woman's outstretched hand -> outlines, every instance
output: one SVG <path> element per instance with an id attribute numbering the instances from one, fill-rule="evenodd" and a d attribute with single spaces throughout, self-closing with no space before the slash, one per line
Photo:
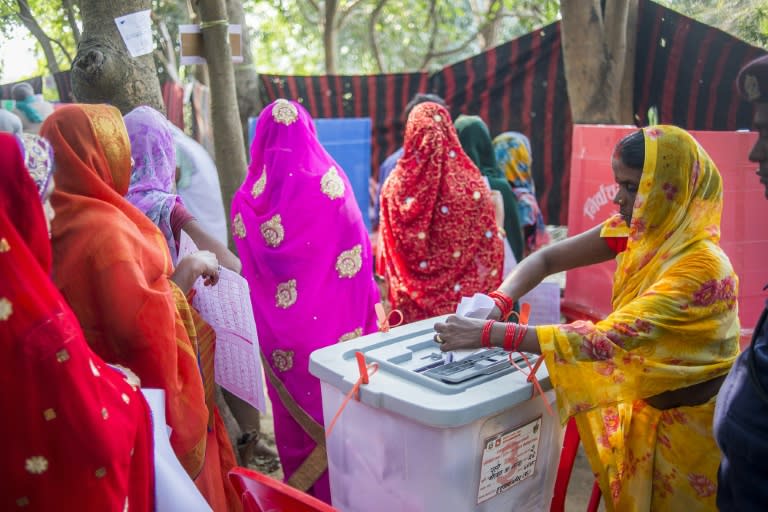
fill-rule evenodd
<path id="1" fill-rule="evenodd" d="M 460 349 L 472 349 L 481 347 L 481 336 L 483 327 L 487 320 L 452 315 L 447 318 L 445 322 L 438 322 L 433 326 L 437 334 L 435 340 L 439 343 L 442 351 L 450 351 Z"/>
<path id="2" fill-rule="evenodd" d="M 185 294 L 189 292 L 197 278 L 203 276 L 205 286 L 210 286 L 216 284 L 219 278 L 219 266 L 217 258 L 215 254 L 209 251 L 198 251 L 185 257 L 179 261 L 171 278 Z"/>

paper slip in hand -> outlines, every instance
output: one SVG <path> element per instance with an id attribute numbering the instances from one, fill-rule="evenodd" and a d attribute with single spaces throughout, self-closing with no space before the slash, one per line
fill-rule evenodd
<path id="1" fill-rule="evenodd" d="M 241 275 L 221 267 L 218 283 L 212 286 L 205 286 L 201 277 L 196 281 L 194 288 L 196 292 L 192 304 L 202 317 L 215 330 L 217 339 L 214 365 L 216 382 L 226 389 L 263 412 L 266 412 L 261 362 L 257 332 L 253 314 L 248 283 Z M 197 251 L 197 247 L 187 234 L 182 231 L 179 246 L 179 259 Z"/>
<path id="2" fill-rule="evenodd" d="M 486 319 L 495 306 L 494 300 L 485 294 L 477 293 L 470 297 L 463 297 L 457 307 L 456 311 L 456 315 L 470 318 Z M 448 363 L 461 360 L 486 349 L 481 349 L 472 349 L 456 350 L 443 353 L 443 362 Z"/>

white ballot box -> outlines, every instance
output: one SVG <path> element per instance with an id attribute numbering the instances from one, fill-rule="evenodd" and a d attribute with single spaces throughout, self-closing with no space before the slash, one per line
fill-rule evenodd
<path id="1" fill-rule="evenodd" d="M 463 512 L 472 511 L 549 510 L 561 447 L 563 433 L 558 417 L 549 415 L 542 399 L 523 375 L 512 367 L 502 349 L 482 352 L 446 365 L 438 345 L 433 340 L 433 326 L 441 317 L 398 327 L 387 333 L 377 333 L 315 351 L 310 358 L 310 372 L 321 380 L 324 417 L 327 427 L 360 374 L 354 352 L 363 352 L 368 363 L 377 362 L 380 368 L 360 390 L 360 401 L 350 400 L 337 421 L 327 441 L 327 448 L 333 505 L 343 512 Z M 556 415 L 555 401 L 544 363 L 536 374 Z"/>

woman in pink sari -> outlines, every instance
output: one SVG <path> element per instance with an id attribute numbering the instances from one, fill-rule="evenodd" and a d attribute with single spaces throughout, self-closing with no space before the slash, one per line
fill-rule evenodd
<path id="1" fill-rule="evenodd" d="M 316 349 L 372 332 L 376 329 L 374 306 L 380 298 L 373 278 L 373 263 L 369 239 L 349 181 L 341 168 L 318 142 L 312 118 L 300 104 L 279 99 L 264 109 L 259 117 L 251 150 L 251 161 L 247 178 L 234 197 L 232 207 L 233 235 L 243 266 L 243 274 L 249 282 L 254 312 L 273 409 L 277 447 L 287 482 L 330 503 L 330 496 L 322 432 L 323 417 L 319 382 L 307 372 L 309 355 Z"/>

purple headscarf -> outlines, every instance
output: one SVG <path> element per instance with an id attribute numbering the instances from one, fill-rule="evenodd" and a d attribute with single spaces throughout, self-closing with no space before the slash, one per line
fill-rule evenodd
<path id="1" fill-rule="evenodd" d="M 126 196 L 128 201 L 147 215 L 160 229 L 166 239 L 174 265 L 177 259 L 176 241 L 173 234 L 171 223 L 171 213 L 176 204 L 183 202 L 175 192 L 176 155 L 174 143 L 168 120 L 159 112 L 148 106 L 139 106 L 123 117 L 129 135 L 134 163 L 129 190 Z"/>
<path id="2" fill-rule="evenodd" d="M 372 332 L 376 329 L 374 306 L 380 297 L 373 276 L 373 264 L 369 238 L 349 181 L 341 168 L 318 142 L 313 122 L 306 110 L 297 103 L 279 99 L 261 111 L 255 131 L 248 176 L 233 198 L 232 209 L 234 238 L 243 266 L 243 274 L 248 280 L 261 349 L 268 363 L 299 405 L 319 423 L 323 423 L 319 381 L 308 373 L 309 354 L 316 349 Z M 314 448 L 314 443 L 290 417 L 273 388 L 268 385 L 275 419 L 276 442 L 287 479 Z M 330 501 L 327 472 L 310 491 L 321 499 Z"/>

